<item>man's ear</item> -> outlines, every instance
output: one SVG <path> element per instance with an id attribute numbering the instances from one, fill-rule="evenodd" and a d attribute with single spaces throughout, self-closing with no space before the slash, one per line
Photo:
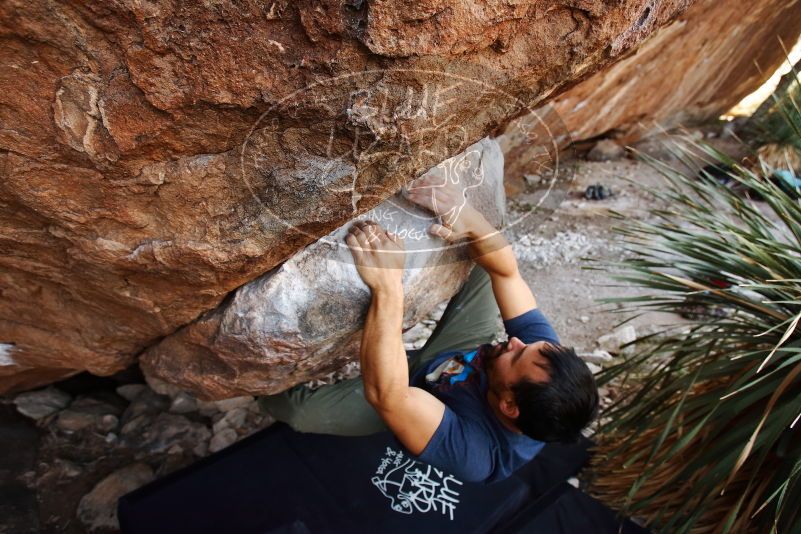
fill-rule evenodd
<path id="1" fill-rule="evenodd" d="M 502 396 L 500 400 L 499 407 L 502 413 L 507 417 L 514 420 L 518 418 L 519 414 L 519 408 L 516 402 L 515 402 L 513 394 L 510 392 L 505 392 Z"/>

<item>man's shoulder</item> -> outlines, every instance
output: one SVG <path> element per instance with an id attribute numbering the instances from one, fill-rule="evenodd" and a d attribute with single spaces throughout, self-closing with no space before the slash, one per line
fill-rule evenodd
<path id="1" fill-rule="evenodd" d="M 504 327 L 509 337 L 516 337 L 526 343 L 530 343 L 542 340 L 558 344 L 560 343 L 558 335 L 543 312 L 537 306 L 520 315 L 503 321 Z"/>
<path id="2" fill-rule="evenodd" d="M 484 411 L 455 413 L 446 403 L 446 414 L 441 425 L 421 458 L 422 460 L 452 471 L 466 481 L 481 482 L 491 482 L 504 479 L 539 453 L 544 444 L 540 442 L 504 429 L 495 415 Z"/>
<path id="3" fill-rule="evenodd" d="M 473 390 L 458 398 L 442 399 L 443 403 L 449 408 L 454 416 L 456 425 L 468 426 L 471 432 L 485 436 L 486 441 L 499 449 L 511 449 L 523 451 L 537 450 L 542 446 L 541 442 L 507 428 L 492 410 L 488 401 L 479 391 Z"/>
<path id="4" fill-rule="evenodd" d="M 441 399 L 444 404 L 453 412 L 459 423 L 469 426 L 473 432 L 486 435 L 496 441 L 499 434 L 499 429 L 500 422 L 492 411 L 486 398 L 477 387 L 471 385 L 460 388 L 460 394 L 455 395 L 451 394 Z"/>

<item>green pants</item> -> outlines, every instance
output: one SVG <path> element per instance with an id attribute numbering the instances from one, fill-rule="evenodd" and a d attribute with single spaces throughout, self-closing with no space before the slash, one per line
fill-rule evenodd
<path id="1" fill-rule="evenodd" d="M 277 420 L 287 423 L 297 431 L 350 436 L 366 435 L 386 430 L 386 426 L 373 408 L 365 399 L 362 378 L 358 377 L 312 390 L 303 385 L 297 386 L 279 394 L 259 398 L 261 408 Z M 489 277 L 484 269 L 475 265 L 462 289 L 450 301 L 433 333 L 421 349 L 408 354 L 410 375 L 443 351 L 470 349 L 492 341 L 498 332 L 500 313 L 493 294 Z"/>

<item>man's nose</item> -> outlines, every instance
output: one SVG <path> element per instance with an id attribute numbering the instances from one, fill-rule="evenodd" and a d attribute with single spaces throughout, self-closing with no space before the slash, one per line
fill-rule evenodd
<path id="1" fill-rule="evenodd" d="M 520 339 L 516 337 L 513 337 L 509 339 L 509 348 L 515 350 L 520 348 L 520 347 L 526 345 Z"/>

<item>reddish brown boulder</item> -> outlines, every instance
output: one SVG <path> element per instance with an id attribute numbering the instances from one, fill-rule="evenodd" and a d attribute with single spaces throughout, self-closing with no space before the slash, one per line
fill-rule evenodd
<path id="1" fill-rule="evenodd" d="M 673 23 L 657 31 L 632 54 L 609 68 L 596 74 L 556 99 L 553 105 L 564 121 L 575 141 L 609 133 L 613 134 L 623 142 L 631 142 L 665 128 L 692 124 L 718 117 L 764 83 L 786 58 L 779 39 L 789 46 L 796 42 L 801 34 L 801 2 L 781 0 L 757 0 L 744 4 L 738 0 L 698 0 Z"/>
<path id="2" fill-rule="evenodd" d="M 559 125 L 559 129 L 569 133 L 556 140 L 561 149 L 573 142 L 609 135 L 622 145 L 630 144 L 653 133 L 683 125 L 691 125 L 718 117 L 763 84 L 786 58 L 779 39 L 787 45 L 797 42 L 801 33 L 801 1 L 759 0 L 749 3 L 747 8 L 738 0 L 696 0 L 687 11 L 673 22 L 656 31 L 624 59 L 584 80 L 543 107 L 510 122 L 499 139 L 508 163 L 506 168 L 507 192 L 512 197 L 520 191 L 531 162 L 539 157 L 545 148 L 553 153 L 556 147 L 533 144 L 520 136 L 520 131 L 541 129 L 541 124 Z"/>
<path id="3" fill-rule="evenodd" d="M 229 292 L 283 262 L 306 245 L 381 202 L 425 169 L 460 151 L 523 110 L 559 93 L 565 86 L 611 62 L 683 10 L 691 0 L 583 0 L 579 2 L 477 2 L 301 1 L 192 3 L 173 0 L 152 3 L 131 1 L 46 3 L 11 0 L 0 5 L 0 174 L 0 344 L 0 391 L 26 388 L 83 370 L 106 375 L 131 364 L 140 351 L 218 305 Z"/>

